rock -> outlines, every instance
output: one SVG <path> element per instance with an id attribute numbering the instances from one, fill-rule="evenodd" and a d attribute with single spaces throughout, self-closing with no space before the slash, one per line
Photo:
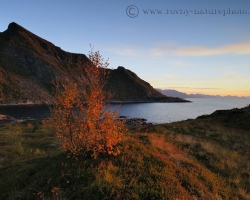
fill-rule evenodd
<path id="1" fill-rule="evenodd" d="M 154 123 L 149 123 L 145 122 L 148 120 L 144 118 L 127 118 L 127 116 L 120 116 L 118 119 L 118 120 L 123 121 L 124 121 L 126 125 L 130 125 L 134 126 L 139 125 L 145 125 L 152 124 Z"/>
<path id="2" fill-rule="evenodd" d="M 128 118 L 128 116 L 119 116 L 120 119 Z"/>
<path id="3" fill-rule="evenodd" d="M 0 124 L 1 124 L 13 123 L 17 120 L 12 117 L 5 115 L 1 115 L 0 113 Z"/>

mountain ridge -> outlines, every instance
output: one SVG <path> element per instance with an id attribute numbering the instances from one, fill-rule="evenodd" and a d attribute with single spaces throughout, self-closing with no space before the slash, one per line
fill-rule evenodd
<path id="1" fill-rule="evenodd" d="M 35 102 L 53 101 L 53 97 L 52 93 L 53 87 L 52 81 L 56 78 L 63 80 L 76 82 L 79 86 L 84 86 L 84 78 L 85 80 L 84 70 L 86 61 L 88 61 L 88 57 L 84 54 L 71 53 L 63 50 L 52 43 L 32 33 L 14 22 L 9 24 L 8 29 L 0 33 L 0 103 L 23 102 L 32 100 Z M 150 84 L 140 78 L 133 72 L 123 67 L 119 67 L 116 69 L 106 69 L 111 73 L 104 90 L 107 91 L 114 95 L 111 100 L 125 102 L 185 102 L 185 100 L 179 98 L 167 97 L 154 89 Z"/>
<path id="2" fill-rule="evenodd" d="M 209 95 L 197 93 L 198 94 L 186 94 L 186 93 L 171 89 L 161 89 L 157 88 L 156 90 L 167 96 L 175 96 L 181 98 L 250 98 L 249 96 L 243 97 L 229 95 L 225 96 L 217 95 Z"/>

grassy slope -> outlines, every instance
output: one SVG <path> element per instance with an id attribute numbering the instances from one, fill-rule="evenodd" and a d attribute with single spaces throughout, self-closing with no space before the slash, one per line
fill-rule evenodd
<path id="1" fill-rule="evenodd" d="M 122 153 L 117 158 L 106 158 L 93 160 L 89 159 L 81 161 L 76 161 L 66 157 L 58 148 L 58 142 L 54 135 L 54 130 L 50 123 L 32 121 L 16 125 L 1 125 L 0 132 L 1 141 L 0 162 L 0 199 L 133 199 L 250 199 L 250 139 L 249 116 L 250 106 L 241 114 L 223 113 L 202 117 L 195 120 L 190 120 L 168 124 L 131 128 L 121 146 Z M 235 124 L 233 119 L 237 120 Z"/>

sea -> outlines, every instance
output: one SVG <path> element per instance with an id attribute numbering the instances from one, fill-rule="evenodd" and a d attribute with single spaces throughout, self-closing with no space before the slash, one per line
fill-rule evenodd
<path id="1" fill-rule="evenodd" d="M 134 103 L 117 105 L 115 104 L 111 104 L 110 107 L 111 110 L 115 110 L 122 116 L 126 116 L 129 118 L 144 118 L 148 120 L 146 121 L 158 124 L 161 123 L 167 123 L 184 120 L 197 118 L 198 116 L 211 114 L 217 110 L 223 110 L 237 108 L 242 108 L 248 106 L 250 103 L 250 98 L 191 98 L 186 100 L 192 101 L 189 103 Z M 0 114 L 9 116 L 13 117 L 17 119 L 39 119 L 46 118 L 50 117 L 50 111 L 47 106 L 35 105 L 29 105 L 25 106 L 0 106 Z"/>

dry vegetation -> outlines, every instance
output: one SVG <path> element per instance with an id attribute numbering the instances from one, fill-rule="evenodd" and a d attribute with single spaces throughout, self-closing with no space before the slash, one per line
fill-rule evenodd
<path id="1" fill-rule="evenodd" d="M 108 75 L 106 69 L 109 64 L 107 61 L 104 61 L 99 52 L 90 52 L 89 57 L 90 61 L 86 63 L 84 70 L 86 75 L 85 78 L 85 88 L 78 88 L 76 84 L 68 82 L 62 82 L 58 80 L 55 82 L 56 88 L 55 100 L 56 104 L 53 106 L 52 111 L 56 129 L 56 133 L 59 138 L 61 138 L 61 146 L 64 151 L 68 152 L 76 157 L 84 157 L 88 156 L 95 157 L 102 156 L 106 154 L 115 156 L 119 154 L 118 142 L 122 140 L 122 137 L 125 130 L 124 123 L 117 120 L 118 114 L 114 111 L 108 110 L 106 105 L 107 99 L 103 89 L 107 80 Z"/>
<path id="2" fill-rule="evenodd" d="M 218 122 L 215 123 L 213 117 L 166 124 L 131 128 L 119 144 L 120 150 L 120 155 L 92 158 L 87 158 L 77 161 L 71 157 L 67 157 L 60 149 L 60 139 L 55 136 L 55 130 L 51 121 L 33 121 L 12 125 L 2 125 L 0 134 L 1 140 L 0 181 L 1 199 L 209 199 L 250 199 L 250 170 L 249 143 L 250 139 L 249 130 L 239 128 L 229 128 Z"/>

